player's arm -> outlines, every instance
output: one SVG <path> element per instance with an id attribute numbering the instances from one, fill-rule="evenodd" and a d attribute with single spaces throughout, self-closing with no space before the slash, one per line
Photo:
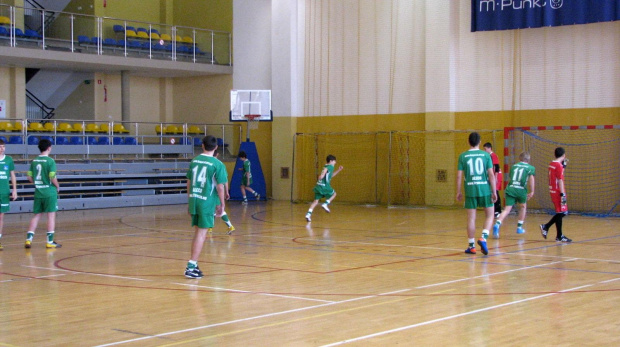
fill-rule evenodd
<path id="1" fill-rule="evenodd" d="M 32 171 L 28 171 L 27 174 L 27 178 L 30 183 L 34 183 L 34 181 L 32 175 L 33 175 Z"/>
<path id="2" fill-rule="evenodd" d="M 487 169 L 488 181 L 491 187 L 491 197 L 493 202 L 495 202 L 497 199 L 496 186 L 497 181 L 496 179 L 492 179 L 490 178 L 495 177 L 494 174 L 492 166 L 491 168 Z"/>
<path id="3" fill-rule="evenodd" d="M 529 189 L 529 193 L 527 194 L 527 198 L 528 200 L 534 196 L 535 188 L 535 178 L 534 176 L 530 176 L 528 181 Z"/>
<path id="4" fill-rule="evenodd" d="M 51 181 L 52 184 L 56 187 L 57 191 L 57 193 L 60 189 L 59 183 L 57 178 L 54 174 L 54 178 L 53 176 L 50 181 Z"/>
<path id="5" fill-rule="evenodd" d="M 343 168 L 343 166 L 339 166 L 339 168 L 333 173 L 332 177 L 335 177 Z"/>
<path id="6" fill-rule="evenodd" d="M 462 170 L 458 170 L 457 172 L 456 187 L 457 187 L 456 192 L 456 199 L 457 201 L 461 201 L 462 200 L 462 196 L 461 187 L 463 176 L 463 172 Z"/>
<path id="7" fill-rule="evenodd" d="M 12 200 L 16 200 L 17 198 L 17 191 L 16 176 L 14 171 L 11 171 L 10 173 L 11 177 L 11 181 L 13 189 L 12 190 Z"/>
<path id="8" fill-rule="evenodd" d="M 321 173 L 318 178 L 320 180 L 324 178 L 328 170 L 326 169 L 328 168 L 323 168 L 322 172 Z"/>
<path id="9" fill-rule="evenodd" d="M 187 179 L 187 192 L 188 198 L 191 194 L 191 183 L 190 179 Z"/>
<path id="10" fill-rule="evenodd" d="M 225 199 L 228 200 L 230 199 L 229 188 L 228 182 L 227 181 L 224 185 L 225 193 Z"/>

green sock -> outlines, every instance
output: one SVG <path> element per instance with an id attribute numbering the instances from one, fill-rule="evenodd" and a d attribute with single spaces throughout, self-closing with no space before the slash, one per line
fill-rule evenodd
<path id="1" fill-rule="evenodd" d="M 27 241 L 32 241 L 34 236 L 34 232 L 28 231 L 27 234 Z"/>
<path id="2" fill-rule="evenodd" d="M 232 225 L 232 223 L 231 223 L 229 218 L 228 218 L 227 214 L 223 214 L 225 215 L 221 215 L 223 216 L 221 217 L 224 222 L 225 222 L 228 227 L 231 227 Z"/>
<path id="3" fill-rule="evenodd" d="M 497 220 L 495 224 L 499 226 L 503 223 L 499 220 Z"/>
<path id="4" fill-rule="evenodd" d="M 192 269 L 197 267 L 197 262 L 195 261 L 189 260 L 191 261 L 188 261 L 187 267 L 188 269 Z"/>
<path id="5" fill-rule="evenodd" d="M 485 230 L 482 231 L 482 237 L 486 240 L 487 240 L 489 235 L 489 231 L 485 229 Z"/>
<path id="6" fill-rule="evenodd" d="M 518 221 L 518 225 L 516 225 L 520 228 L 523 226 L 524 222 L 522 221 Z"/>
<path id="7" fill-rule="evenodd" d="M 52 243 L 54 240 L 54 231 L 49 231 L 51 232 L 47 232 L 47 241 L 48 243 Z"/>

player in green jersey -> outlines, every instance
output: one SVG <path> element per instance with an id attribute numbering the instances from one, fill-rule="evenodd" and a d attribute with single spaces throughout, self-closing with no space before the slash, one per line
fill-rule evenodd
<path id="1" fill-rule="evenodd" d="M 185 271 L 185 277 L 190 278 L 203 278 L 203 273 L 199 268 L 197 262 L 205 241 L 207 233 L 213 228 L 215 216 L 219 217 L 225 209 L 225 190 L 224 186 L 228 179 L 226 169 L 223 163 L 213 156 L 214 152 L 217 148 L 217 141 L 215 137 L 209 135 L 204 137 L 202 143 L 203 153 L 195 157 L 191 162 L 187 173 L 188 211 L 191 216 L 192 226 L 195 227 L 195 234 L 192 242 L 191 253 L 191 257 L 187 264 Z"/>
<path id="2" fill-rule="evenodd" d="M 244 151 L 240 151 L 238 157 L 239 159 L 243 161 L 243 168 L 238 169 L 243 172 L 242 182 L 241 187 L 241 191 L 243 198 L 242 204 L 247 204 L 248 202 L 246 195 L 246 190 L 253 194 L 256 200 L 260 200 L 260 195 L 254 190 L 249 186 L 252 184 L 251 163 L 247 158 L 247 154 Z"/>
<path id="3" fill-rule="evenodd" d="M 336 163 L 336 157 L 332 155 L 328 155 L 326 159 L 327 164 L 324 167 L 320 175 L 319 175 L 317 183 L 313 190 L 315 195 L 315 199 L 312 203 L 305 217 L 308 222 L 310 222 L 313 210 L 322 198 L 326 198 L 326 201 L 321 206 L 325 211 L 330 212 L 329 205 L 336 196 L 336 193 L 330 184 L 332 178 L 336 176 L 343 168 L 343 166 L 339 166 L 338 170 L 334 171 L 334 166 Z"/>
<path id="4" fill-rule="evenodd" d="M 535 185 L 535 168 L 529 164 L 531 158 L 529 152 L 522 152 L 519 157 L 520 162 L 511 167 L 509 176 L 510 180 L 509 184 L 505 191 L 505 210 L 499 215 L 493 228 L 493 234 L 495 238 L 499 238 L 499 230 L 502 223 L 511 210 L 515 203 L 521 205 L 518 214 L 517 234 L 521 234 L 525 232 L 523 225 L 526 214 L 526 202 L 534 195 Z M 528 191 L 528 184 L 529 186 L 529 194 Z"/>
<path id="5" fill-rule="evenodd" d="M 35 190 L 33 208 L 34 217 L 31 219 L 27 233 L 27 239 L 25 243 L 25 248 L 30 248 L 33 240 L 34 234 L 41 216 L 43 213 L 47 213 L 47 239 L 46 248 L 59 248 L 62 246 L 54 241 L 55 229 L 55 219 L 58 208 L 57 197 L 58 197 L 59 185 L 56 174 L 56 163 L 49 155 L 52 149 L 51 141 L 44 139 L 39 142 L 38 147 L 40 151 L 40 155 L 32 161 L 28 173 L 27 171 L 28 180 L 35 185 Z"/>
<path id="6" fill-rule="evenodd" d="M 458 163 L 457 180 L 456 184 L 457 188 L 456 197 L 457 201 L 461 201 L 463 197 L 461 190 L 463 178 L 465 182 L 465 200 L 464 207 L 467 211 L 468 221 L 467 225 L 468 247 L 464 252 L 472 255 L 476 253 L 475 247 L 476 211 L 477 207 L 482 207 L 485 212 L 485 220 L 482 232 L 482 237 L 477 241 L 484 255 L 488 254 L 487 240 L 489 232 L 493 223 L 493 219 L 494 203 L 497 199 L 496 190 L 496 183 L 493 170 L 492 159 L 488 153 L 479 149 L 481 138 L 477 132 L 473 132 L 469 136 L 470 149 L 459 156 Z"/>
<path id="7" fill-rule="evenodd" d="M 2 236 L 4 218 L 4 214 L 10 211 L 9 200 L 17 200 L 17 194 L 15 170 L 14 162 L 12 157 L 5 155 L 5 144 L 4 140 L 0 139 L 0 240 Z M 0 250 L 3 249 L 1 242 L 0 244 Z M 10 187 L 9 180 L 12 186 L 12 191 Z"/>
<path id="8" fill-rule="evenodd" d="M 235 232 L 235 229 L 230 220 L 225 210 L 222 211 L 221 219 L 224 221 L 228 228 L 227 235 L 231 235 L 234 230 Z M 227 181 L 224 186 L 225 196 L 225 200 L 229 201 L 230 197 L 228 183 L 228 181 Z M 214 157 L 219 159 L 218 157 L 219 153 L 217 150 L 214 153 Z M 217 204 L 219 205 L 219 199 L 216 200 Z"/>

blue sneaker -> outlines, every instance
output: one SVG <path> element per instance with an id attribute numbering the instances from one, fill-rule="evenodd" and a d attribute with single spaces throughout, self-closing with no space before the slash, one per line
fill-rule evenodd
<path id="1" fill-rule="evenodd" d="M 486 240 L 484 238 L 480 238 L 477 242 L 478 244 L 481 248 L 483 254 L 486 255 L 488 254 L 488 249 Z"/>
<path id="2" fill-rule="evenodd" d="M 476 254 L 476 249 L 473 247 L 468 247 L 465 251 L 465 253 L 470 254 Z"/>
<path id="3" fill-rule="evenodd" d="M 493 227 L 493 237 L 495 238 L 499 238 L 499 233 L 500 225 L 494 224 Z"/>
<path id="4" fill-rule="evenodd" d="M 518 227 L 516 231 L 517 234 L 521 234 L 525 233 L 525 231 L 522 227 Z"/>

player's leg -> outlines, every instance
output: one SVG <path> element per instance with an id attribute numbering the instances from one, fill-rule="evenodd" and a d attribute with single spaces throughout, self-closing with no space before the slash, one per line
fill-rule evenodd
<path id="1" fill-rule="evenodd" d="M 226 212 L 224 211 L 221 217 L 222 220 L 224 221 L 228 228 L 228 230 L 227 234 L 232 234 L 232 233 L 235 229 L 230 220 Z"/>
<path id="2" fill-rule="evenodd" d="M 251 193 L 252 193 L 254 197 L 255 197 L 257 201 L 258 200 L 260 199 L 260 194 L 259 194 L 248 185 L 246 185 L 245 189 Z"/>
<path id="3" fill-rule="evenodd" d="M 572 239 L 569 238 L 564 235 L 562 231 L 563 222 L 563 218 L 566 216 L 566 212 L 558 212 L 560 213 L 556 213 L 557 219 L 555 225 L 556 223 L 556 228 L 557 232 L 556 237 L 556 241 L 561 242 L 572 242 Z"/>
<path id="4" fill-rule="evenodd" d="M 39 199 L 35 199 L 33 205 L 33 209 L 34 215 L 30 221 L 27 233 L 27 238 L 25 244 L 25 248 L 30 248 L 32 243 L 36 228 L 37 228 L 39 220 L 41 216 L 41 211 L 40 213 L 41 208 L 40 204 Z"/>
<path id="5" fill-rule="evenodd" d="M 475 244 L 475 234 L 476 212 L 476 208 L 468 208 L 466 200 L 467 223 L 467 227 L 468 247 L 465 251 L 465 253 L 474 254 L 476 253 Z"/>
<path id="6" fill-rule="evenodd" d="M 502 212 L 501 203 L 501 199 L 500 195 L 499 190 L 496 190 L 497 199 L 495 203 L 494 204 L 494 209 L 495 217 L 497 218 Z"/>
<path id="7" fill-rule="evenodd" d="M 242 182 L 242 185 L 240 187 L 243 199 L 242 203 L 245 204 L 247 204 L 248 203 L 246 193 L 246 187 Z"/>
<path id="8" fill-rule="evenodd" d="M 62 246 L 54 241 L 55 232 L 55 228 L 56 212 L 54 211 L 52 212 L 48 212 L 47 215 L 47 239 L 46 248 L 59 248 Z"/>
<path id="9" fill-rule="evenodd" d="M 518 220 L 516 234 L 521 234 L 525 233 L 525 229 L 523 227 L 524 222 L 526 215 L 526 209 L 527 211 L 526 203 L 520 203 L 518 207 L 519 208 L 518 215 Z"/>
<path id="10" fill-rule="evenodd" d="M 495 223 L 493 226 L 493 234 L 494 238 L 499 238 L 499 233 L 501 225 L 502 224 L 504 220 L 511 211 L 513 206 L 512 205 L 508 205 L 508 197 L 506 200 L 506 205 L 504 209 L 500 214 Z"/>
<path id="11" fill-rule="evenodd" d="M 489 230 L 491 230 L 493 224 L 494 214 L 494 206 L 491 200 L 490 195 L 487 201 L 484 202 L 488 205 L 484 208 L 485 216 L 485 220 L 483 225 L 482 236 L 477 242 L 480 246 L 483 254 L 487 255 L 488 253 L 487 241 L 489 234 Z"/>
<path id="12" fill-rule="evenodd" d="M 207 201 L 199 201 L 196 210 L 199 214 L 192 215 L 192 224 L 195 228 L 195 233 L 191 248 L 191 256 L 185 270 L 185 277 L 190 278 L 203 278 L 203 273 L 199 268 L 197 262 L 203 247 L 207 235 L 212 229 L 214 224 L 215 202 L 207 200 Z"/>
<path id="13" fill-rule="evenodd" d="M 323 209 L 329 213 L 330 212 L 329 205 L 335 198 L 336 197 L 336 193 L 332 188 L 332 190 L 329 195 L 329 198 L 326 199 L 326 202 L 321 205 Z"/>
<path id="14" fill-rule="evenodd" d="M 309 208 L 305 217 L 305 219 L 309 222 L 311 221 L 311 217 L 313 210 L 319 202 L 319 201 L 321 197 L 319 193 L 318 195 L 315 191 L 315 199 L 311 204 Z"/>
<path id="15" fill-rule="evenodd" d="M 2 236 L 3 225 L 4 213 L 0 213 L 0 241 Z M 1 242 L 0 245 L 0 250 L 4 249 L 3 248 Z"/>

